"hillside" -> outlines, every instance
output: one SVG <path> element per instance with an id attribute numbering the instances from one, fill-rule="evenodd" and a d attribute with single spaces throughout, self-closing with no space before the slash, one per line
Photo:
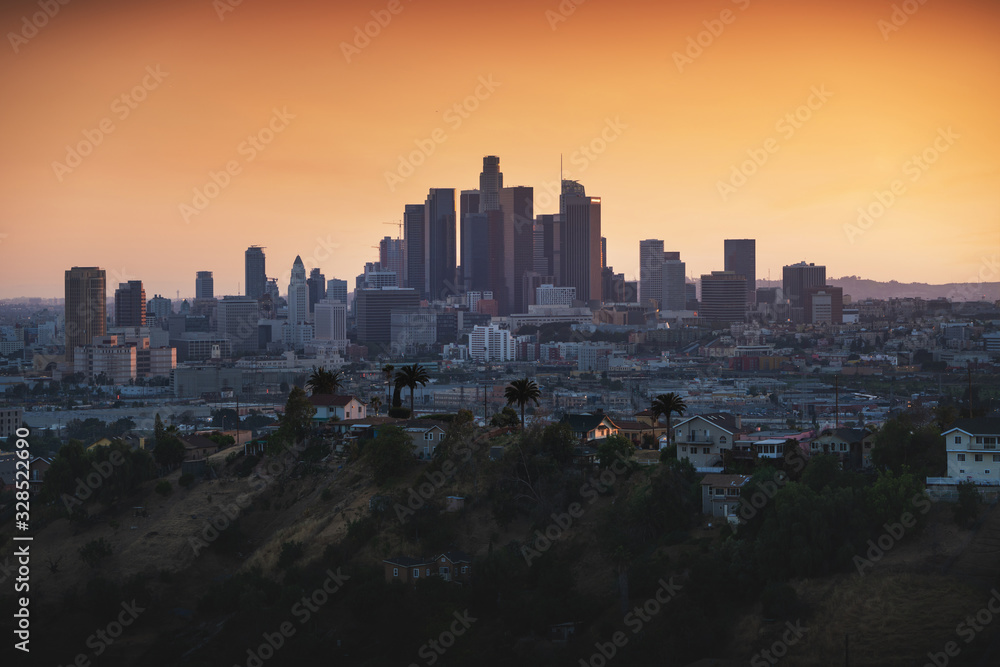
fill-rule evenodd
<path id="1" fill-rule="evenodd" d="M 150 481 L 111 507 L 92 507 L 89 523 L 52 517 L 36 537 L 33 584 L 37 637 L 59 637 L 59 641 L 38 645 L 36 657 L 52 664 L 70 664 L 77 654 L 96 657 L 87 638 L 113 620 L 122 603 L 137 599 L 144 612 L 97 664 L 201 665 L 254 664 L 247 651 L 257 649 L 263 636 L 289 621 L 297 631 L 266 664 L 428 664 L 420 648 L 441 634 L 455 614 L 467 609 L 478 621 L 437 664 L 580 664 L 621 630 L 629 640 L 614 664 L 647 664 L 651 655 L 672 655 L 685 661 L 709 657 L 749 660 L 779 639 L 790 621 L 809 629 L 787 652 L 783 665 L 839 665 L 847 635 L 853 665 L 912 665 L 954 638 L 956 623 L 985 604 L 1000 572 L 992 542 L 1000 528 L 1000 511 L 989 509 L 975 530 L 955 526 L 948 504 L 935 505 L 921 534 L 896 546 L 862 576 L 850 571 L 788 580 L 783 617 L 769 617 L 756 594 L 744 600 L 739 581 L 720 571 L 732 542 L 729 528 L 700 521 L 684 531 L 647 533 L 647 507 L 659 515 L 664 509 L 650 500 L 671 497 L 681 504 L 690 487 L 662 464 L 614 473 L 590 501 L 576 492 L 600 477 L 548 468 L 551 484 L 532 476 L 540 498 L 505 518 L 503 487 L 516 459 L 489 461 L 487 444 L 505 445 L 512 455 L 523 446 L 517 436 L 477 437 L 474 454 L 465 460 L 454 454 L 454 473 L 441 478 L 442 461 L 417 463 L 376 487 L 363 460 L 276 464 L 277 457 L 265 457 L 251 473 L 241 458 L 222 467 L 222 478 L 179 488 L 179 471 L 167 477 L 174 490 L 164 498 Z M 470 587 L 426 581 L 415 589 L 383 584 L 383 557 L 421 556 L 456 547 L 476 557 L 476 582 Z M 628 615 L 622 616 L 618 574 L 624 561 L 628 572 L 628 610 L 647 604 L 666 581 L 678 585 L 680 591 L 632 635 Z M 295 602 L 310 594 L 329 572 L 343 572 L 347 582 L 301 626 L 295 625 Z M 425 507 L 401 523 L 392 509 L 380 515 L 368 509 L 372 495 L 404 500 L 419 488 Z M 113 553 L 91 569 L 77 555 L 82 546 L 101 537 L 111 544 Z M 237 528 L 212 540 L 205 521 L 227 527 L 221 517 L 248 492 Z M 534 531 L 551 532 L 551 513 L 565 516 L 575 499 L 583 508 L 544 548 Z M 997 629 L 988 626 L 952 665 L 983 653 Z M 560 622 L 576 622 L 578 632 L 566 642 L 550 641 L 546 628 Z M 625 557 L 609 548 L 619 534 L 639 547 Z M 441 513 L 449 494 L 466 497 L 465 509 L 456 513 Z M 302 554 L 284 563 L 283 546 L 302 544 Z M 522 555 L 525 544 L 541 549 L 529 566 Z M 191 546 L 198 536 L 210 538 L 208 547 Z"/>

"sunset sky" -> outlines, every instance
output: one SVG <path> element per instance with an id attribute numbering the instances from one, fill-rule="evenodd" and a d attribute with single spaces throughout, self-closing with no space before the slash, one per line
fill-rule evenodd
<path id="1" fill-rule="evenodd" d="M 63 295 L 63 271 L 74 265 L 106 268 L 110 293 L 120 280 L 143 279 L 147 295 L 191 296 L 197 269 L 215 271 L 216 294 L 235 294 L 243 279 L 243 252 L 249 244 L 266 245 L 267 271 L 285 291 L 294 256 L 352 285 L 383 235 L 395 235 L 406 203 L 422 203 L 430 187 L 476 188 L 483 155 L 499 155 L 505 184 L 534 186 L 537 213 L 557 212 L 557 201 L 541 194 L 557 187 L 561 153 L 566 177 L 581 180 L 589 195 L 600 196 L 610 264 L 630 278 L 637 277 L 639 240 L 660 237 L 686 261 L 689 276 L 722 269 L 723 238 L 757 238 L 757 278 L 780 278 L 780 266 L 803 260 L 827 265 L 828 275 L 936 283 L 1000 278 L 1000 112 L 1000 2 L 981 0 L 878 1 L 722 0 L 663 3 L 602 0 L 476 3 L 453 1 L 312 2 L 304 0 L 71 0 L 48 18 L 34 1 L 5 0 L 0 8 L 3 139 L 0 163 L 0 297 Z M 213 171 L 224 185 L 197 209 Z M 387 23 L 364 42 L 356 34 L 378 19 Z M 876 213 L 859 226 L 859 207 Z"/>

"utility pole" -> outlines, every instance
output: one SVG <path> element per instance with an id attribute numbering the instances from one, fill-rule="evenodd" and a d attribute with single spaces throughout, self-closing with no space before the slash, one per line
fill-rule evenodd
<path id="1" fill-rule="evenodd" d="M 839 373 L 835 377 L 835 431 L 839 426 Z"/>

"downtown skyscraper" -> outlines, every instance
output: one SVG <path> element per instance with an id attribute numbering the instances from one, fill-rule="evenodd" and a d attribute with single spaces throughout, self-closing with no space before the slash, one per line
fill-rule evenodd
<path id="1" fill-rule="evenodd" d="M 724 270 L 733 272 L 738 275 L 742 275 L 746 278 L 748 297 L 748 303 L 754 303 L 756 298 L 756 278 L 755 239 L 724 239 Z"/>
<path id="2" fill-rule="evenodd" d="M 431 188 L 425 202 L 424 282 L 423 292 L 431 300 L 444 299 L 449 295 L 459 293 L 456 284 L 456 210 L 455 189 L 441 188 Z"/>
<path id="3" fill-rule="evenodd" d="M 132 280 L 125 283 L 120 283 L 115 293 L 115 323 L 117 327 L 146 327 L 146 299 L 142 281 Z"/>
<path id="4" fill-rule="evenodd" d="M 245 295 L 253 298 L 258 299 L 265 294 L 267 282 L 265 264 L 265 255 L 263 251 L 263 247 L 257 246 L 250 246 L 245 252 Z"/>
<path id="5" fill-rule="evenodd" d="M 565 287 L 576 287 L 577 298 L 592 308 L 599 307 L 602 294 L 601 283 L 601 198 L 586 196 L 583 186 L 577 182 L 564 180 L 560 198 L 561 238 L 561 285 Z"/>
<path id="6" fill-rule="evenodd" d="M 483 169 L 480 175 L 479 202 L 479 212 L 484 213 L 500 209 L 500 192 L 503 187 L 503 175 L 499 167 L 499 156 L 484 156 L 483 161 Z"/>
<path id="7" fill-rule="evenodd" d="M 406 272 L 405 287 L 417 290 L 418 295 L 424 292 L 425 275 L 425 206 L 421 204 L 407 204 L 404 208 L 403 223 L 406 266 Z"/>
<path id="8" fill-rule="evenodd" d="M 97 267 L 74 267 L 65 272 L 65 343 L 66 361 L 73 361 L 76 347 L 91 344 L 94 337 L 106 335 L 106 277 L 105 270 Z"/>
<path id="9" fill-rule="evenodd" d="M 503 237 L 503 290 L 499 300 L 501 314 L 526 312 L 528 305 L 523 282 L 526 274 L 534 270 L 534 243 L 533 188 L 521 186 L 500 189 L 500 209 L 502 213 Z"/>
<path id="10" fill-rule="evenodd" d="M 196 274 L 195 299 L 214 299 L 214 280 L 212 271 L 198 271 Z"/>
<path id="11" fill-rule="evenodd" d="M 664 241 L 659 239 L 640 240 L 639 253 L 639 294 L 641 304 L 648 310 L 655 310 L 659 308 L 662 298 L 662 267 L 664 259 Z"/>
<path id="12" fill-rule="evenodd" d="M 288 292 L 288 321 L 294 327 L 309 320 L 308 295 L 308 286 L 305 268 L 300 256 L 296 256 L 292 267 Z"/>

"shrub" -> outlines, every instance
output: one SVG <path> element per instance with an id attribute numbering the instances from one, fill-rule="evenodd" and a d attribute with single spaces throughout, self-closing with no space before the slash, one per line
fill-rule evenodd
<path id="1" fill-rule="evenodd" d="M 967 525 L 974 521 L 979 513 L 982 500 L 980 492 L 974 483 L 970 482 L 961 482 L 958 486 L 958 501 L 953 510 L 955 522 L 962 526 Z"/>
<path id="2" fill-rule="evenodd" d="M 167 480 L 162 480 L 157 483 L 154 490 L 160 495 L 165 497 L 169 495 L 172 491 L 172 487 L 171 483 Z"/>
<path id="3" fill-rule="evenodd" d="M 103 538 L 89 541 L 78 550 L 81 560 L 92 568 L 96 568 L 102 559 L 112 554 L 112 549 L 110 544 Z"/>
<path id="4" fill-rule="evenodd" d="M 194 483 L 195 479 L 193 475 L 189 473 L 185 473 L 180 476 L 178 483 L 180 487 L 186 488 L 190 488 Z"/>
<path id="5" fill-rule="evenodd" d="M 277 566 L 282 569 L 287 569 L 304 554 L 304 548 L 302 542 L 296 541 L 290 541 L 282 544 L 281 548 L 281 552 L 278 559 Z"/>

